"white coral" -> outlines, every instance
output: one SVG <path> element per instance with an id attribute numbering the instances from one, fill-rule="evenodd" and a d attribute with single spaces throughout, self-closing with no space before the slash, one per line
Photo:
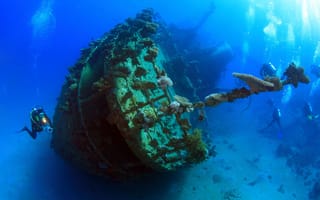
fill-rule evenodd
<path id="1" fill-rule="evenodd" d="M 170 103 L 169 107 L 171 112 L 174 113 L 179 113 L 181 110 L 180 103 L 176 101 L 174 101 Z"/>
<path id="2" fill-rule="evenodd" d="M 160 76 L 157 80 L 157 82 L 162 89 L 165 89 L 169 86 L 173 86 L 173 81 L 167 76 Z"/>

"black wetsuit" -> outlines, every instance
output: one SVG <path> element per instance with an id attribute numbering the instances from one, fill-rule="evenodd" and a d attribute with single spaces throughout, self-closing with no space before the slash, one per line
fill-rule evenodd
<path id="1" fill-rule="evenodd" d="M 31 126 L 32 129 L 31 130 L 26 126 L 23 128 L 22 128 L 20 132 L 25 131 L 27 131 L 30 136 L 34 139 L 36 139 L 37 135 L 37 133 L 42 131 L 45 129 L 43 128 L 47 126 L 51 127 L 51 122 L 50 120 L 42 108 L 33 108 L 30 114 Z"/>
<path id="2" fill-rule="evenodd" d="M 273 111 L 272 118 L 272 120 L 268 123 L 266 127 L 260 130 L 262 132 L 266 130 L 272 126 L 273 124 L 277 124 L 277 125 L 282 133 L 282 127 L 280 119 L 281 119 L 281 114 L 280 109 L 275 107 Z"/>
<path id="3" fill-rule="evenodd" d="M 267 64 L 263 64 L 260 70 L 260 75 L 263 77 L 261 78 L 272 77 L 276 76 L 276 73 L 277 69 L 270 63 L 265 63 Z"/>

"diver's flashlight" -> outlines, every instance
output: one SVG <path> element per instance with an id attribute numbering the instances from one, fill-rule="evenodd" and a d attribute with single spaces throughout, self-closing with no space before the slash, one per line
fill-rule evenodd
<path id="1" fill-rule="evenodd" d="M 47 123 L 47 121 L 46 117 L 43 117 L 42 119 L 42 123 L 45 124 Z"/>

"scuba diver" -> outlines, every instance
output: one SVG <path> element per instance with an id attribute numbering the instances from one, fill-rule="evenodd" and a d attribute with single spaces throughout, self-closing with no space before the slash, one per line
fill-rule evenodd
<path id="1" fill-rule="evenodd" d="M 319 117 L 319 115 L 318 114 L 314 114 L 313 111 L 313 109 L 310 103 L 309 102 L 305 102 L 305 104 L 303 108 L 303 111 L 305 115 L 307 118 L 307 119 L 312 120 L 318 119 Z"/>
<path id="2" fill-rule="evenodd" d="M 277 125 L 279 129 L 278 136 L 280 138 L 282 138 L 283 134 L 282 136 L 282 131 L 281 116 L 281 112 L 279 108 L 275 106 L 274 102 L 271 100 L 268 101 L 268 102 L 273 108 L 272 119 L 267 125 L 267 126 L 259 130 L 259 132 L 263 132 L 265 131 L 275 124 Z"/>
<path id="3" fill-rule="evenodd" d="M 277 68 L 270 62 L 268 63 L 263 64 L 260 70 L 260 74 L 262 77 L 264 79 L 268 77 L 272 77 L 276 76 Z"/>
<path id="4" fill-rule="evenodd" d="M 42 107 L 37 106 L 37 107 L 32 108 L 31 113 L 30 111 L 31 129 L 33 130 L 31 130 L 26 126 L 22 128 L 19 132 L 27 131 L 32 138 L 35 139 L 36 139 L 37 135 L 38 132 L 45 131 L 49 133 L 52 133 L 53 130 L 51 122 L 49 118 Z"/>

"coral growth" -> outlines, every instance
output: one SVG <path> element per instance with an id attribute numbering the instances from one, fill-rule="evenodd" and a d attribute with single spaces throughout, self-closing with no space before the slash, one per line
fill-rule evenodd
<path id="1" fill-rule="evenodd" d="M 214 106 L 223 102 L 227 102 L 228 100 L 228 96 L 226 94 L 222 93 L 215 93 L 211 94 L 205 97 L 205 105 L 210 106 Z"/>
<path id="2" fill-rule="evenodd" d="M 158 54 L 158 48 L 154 47 L 150 48 L 147 50 L 147 55 L 144 56 L 144 60 L 149 62 L 154 63 L 156 58 Z"/>
<path id="3" fill-rule="evenodd" d="M 274 85 L 273 90 L 276 91 L 280 90 L 284 87 L 283 86 L 280 79 L 277 77 L 267 77 L 266 76 L 265 81 L 272 83 Z"/>
<path id="4" fill-rule="evenodd" d="M 174 96 L 175 101 L 177 101 L 180 105 L 180 109 L 182 109 L 182 112 L 192 112 L 194 110 L 193 105 L 189 100 L 188 98 L 177 95 Z"/>
<path id="5" fill-rule="evenodd" d="M 150 48 L 154 46 L 154 44 L 153 40 L 152 40 L 149 38 L 144 38 L 146 39 L 142 39 L 139 43 L 143 45 L 143 47 L 148 48 Z"/>
<path id="6" fill-rule="evenodd" d="M 146 69 L 142 68 L 144 67 L 138 66 L 135 71 L 134 73 L 136 77 L 140 77 L 146 75 L 147 73 Z"/>
<path id="7" fill-rule="evenodd" d="M 182 130 L 186 131 L 191 129 L 192 127 L 192 126 L 189 120 L 187 119 L 177 119 L 177 120 L 180 125 L 182 129 Z"/>
<path id="8" fill-rule="evenodd" d="M 132 83 L 132 88 L 136 90 L 142 90 L 155 89 L 157 87 L 155 83 L 151 81 L 134 81 L 133 85 Z"/>
<path id="9" fill-rule="evenodd" d="M 176 114 L 184 112 L 182 111 L 184 110 L 180 107 L 181 105 L 179 102 L 175 101 L 174 101 L 170 103 L 168 107 L 170 109 L 165 110 L 169 113 L 173 113 Z"/>
<path id="10" fill-rule="evenodd" d="M 241 199 L 241 195 L 238 189 L 232 188 L 234 189 L 230 189 L 224 192 L 223 196 L 223 200 L 232 200 Z"/>
<path id="11" fill-rule="evenodd" d="M 298 67 L 293 63 L 291 63 L 284 73 L 284 74 L 287 78 L 286 80 L 282 82 L 283 85 L 290 84 L 292 84 L 295 88 L 297 87 L 299 82 L 302 83 L 308 84 L 310 81 L 308 77 L 304 74 L 304 69 L 302 67 Z"/>
<path id="12" fill-rule="evenodd" d="M 270 91 L 274 90 L 274 84 L 270 82 L 266 81 L 265 81 L 254 76 L 250 74 L 238 73 L 235 72 L 231 74 L 233 75 L 233 76 L 238 78 L 244 81 L 250 87 L 250 91 L 253 93 L 257 93 L 266 91 Z"/>
<path id="13" fill-rule="evenodd" d="M 98 81 L 94 82 L 92 86 L 93 89 L 98 91 L 99 92 L 105 91 L 111 88 L 112 88 L 112 86 L 108 80 L 106 79 L 108 78 L 101 77 Z"/>
<path id="14" fill-rule="evenodd" d="M 165 89 L 170 86 L 173 86 L 173 81 L 167 76 L 160 76 L 157 80 L 158 85 L 164 90 Z"/>
<path id="15" fill-rule="evenodd" d="M 207 157 L 207 155 L 208 153 L 206 144 L 203 142 L 202 137 L 202 131 L 199 129 L 194 129 L 194 130 L 193 134 L 189 134 L 185 136 L 184 141 L 186 145 L 188 153 L 187 158 L 188 162 L 193 163 L 198 163 L 204 161 Z"/>
<path id="16" fill-rule="evenodd" d="M 141 127 L 145 128 L 149 128 L 151 127 L 157 122 L 158 118 L 158 117 L 154 109 L 150 107 L 146 107 L 139 109 L 134 119 L 136 123 L 140 124 Z"/>

